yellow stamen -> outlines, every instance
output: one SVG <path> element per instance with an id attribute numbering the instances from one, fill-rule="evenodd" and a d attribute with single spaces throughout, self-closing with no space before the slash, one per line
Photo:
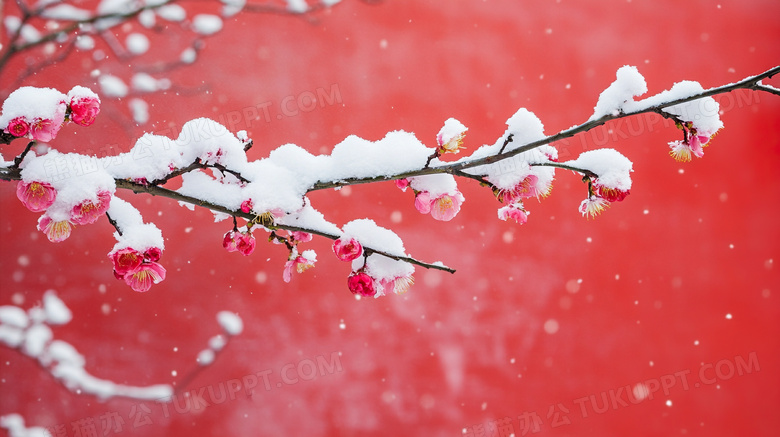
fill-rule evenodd
<path id="1" fill-rule="evenodd" d="M 307 263 L 297 263 L 296 265 L 296 269 L 298 273 L 302 273 L 315 265 L 311 264 L 313 263 Z"/>
<path id="2" fill-rule="evenodd" d="M 453 208 L 453 202 L 449 195 L 445 195 L 435 201 L 435 206 L 439 213 L 444 214 Z"/>
<path id="3" fill-rule="evenodd" d="M 70 233 L 72 228 L 71 224 L 67 221 L 62 221 L 56 222 L 52 221 L 44 230 L 47 235 L 48 239 L 53 242 L 57 242 L 62 241 L 68 237 Z"/>
<path id="4" fill-rule="evenodd" d="M 414 277 L 410 275 L 411 276 L 397 278 L 394 282 L 394 293 L 398 294 L 402 294 L 407 292 L 414 283 Z"/>
<path id="5" fill-rule="evenodd" d="M 670 156 L 678 162 L 690 162 L 692 159 L 692 154 L 690 149 L 686 147 L 682 147 L 673 149 L 669 152 Z"/>
<path id="6" fill-rule="evenodd" d="M 36 196 L 40 196 L 44 194 L 45 191 L 43 185 L 36 182 L 33 182 L 33 183 L 29 185 L 28 189 L 32 195 Z"/>
<path id="7" fill-rule="evenodd" d="M 265 227 L 273 227 L 275 224 L 275 218 L 273 214 L 269 211 L 258 215 L 254 218 L 253 222 Z"/>

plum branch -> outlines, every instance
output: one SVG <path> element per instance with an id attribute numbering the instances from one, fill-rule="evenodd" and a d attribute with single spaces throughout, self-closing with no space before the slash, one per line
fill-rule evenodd
<path id="1" fill-rule="evenodd" d="M 176 383 L 172 385 L 160 384 L 145 386 L 131 386 L 96 377 L 85 370 L 86 360 L 76 347 L 70 343 L 55 337 L 51 327 L 68 324 L 72 319 L 72 312 L 52 289 L 44 293 L 41 304 L 26 310 L 14 305 L 0 306 L 0 329 L 4 334 L 0 339 L 0 343 L 17 352 L 32 359 L 39 367 L 72 392 L 79 394 L 93 395 L 103 400 L 111 398 L 123 398 L 137 400 L 145 400 L 168 401 L 172 395 L 178 394 L 219 357 L 220 353 L 229 345 L 232 338 L 242 332 L 243 323 L 239 316 L 229 311 L 220 311 L 215 315 L 222 332 L 211 337 L 206 348 L 199 353 L 196 364 Z"/>
<path id="2" fill-rule="evenodd" d="M 507 130 L 491 145 L 484 145 L 465 158 L 449 163 L 438 160 L 445 153 L 458 153 L 467 128 L 455 119 L 448 119 L 436 138 L 437 148 L 427 147 L 412 134 L 394 131 L 375 143 L 352 136 L 335 146 L 331 154 L 317 157 L 295 145 L 281 146 L 265 159 L 249 162 L 245 152 L 253 145 L 243 130 L 235 136 L 213 120 L 197 119 L 187 123 L 177 140 L 151 134 L 144 135 L 128 153 L 99 159 L 78 154 L 64 155 L 53 149 L 45 160 L 29 153 L 37 142 L 50 142 L 62 126 L 70 122 L 89 126 L 99 110 L 99 97 L 84 87 L 76 87 L 66 96 L 55 90 L 27 87 L 15 91 L 3 105 L 1 143 L 10 144 L 14 139 L 31 138 L 23 152 L 0 168 L 0 180 L 19 181 L 16 194 L 31 211 L 45 211 L 37 226 L 52 241 L 62 241 L 70 235 L 71 224 L 90 224 L 105 212 L 116 229 L 117 243 L 111 253 L 116 275 L 140 292 L 165 278 L 165 269 L 157 263 L 162 251 L 162 234 L 153 224 L 145 224 L 137 210 L 112 194 L 117 189 L 168 198 L 183 204 L 212 210 L 220 218 L 233 217 L 233 229 L 224 235 L 223 248 L 249 255 L 255 247 L 254 229 L 262 228 L 291 251 L 282 276 L 289 282 L 293 268 L 301 272 L 313 266 L 317 256 L 310 250 L 299 253 L 297 244 L 309 241 L 314 234 L 334 241 L 333 249 L 339 259 L 353 262 L 348 284 L 352 292 L 370 296 L 385 294 L 375 290 L 374 283 L 397 293 L 405 291 L 412 282 L 413 265 L 455 273 L 444 264 L 423 262 L 406 254 L 399 237 L 369 220 L 354 220 L 340 228 L 326 220 L 305 195 L 313 191 L 394 180 L 400 189 L 413 188 L 415 209 L 443 222 L 453 219 L 465 199 L 458 189 L 455 178 L 470 179 L 488 187 L 502 205 L 497 216 L 524 224 L 529 216 L 523 200 L 548 196 L 556 168 L 580 173 L 588 194 L 579 209 L 583 216 L 596 217 L 611 203 L 621 201 L 630 193 L 632 162 L 614 149 L 588 150 L 572 161 L 558 162 L 557 151 L 550 144 L 590 130 L 613 120 L 651 112 L 673 120 L 683 132 L 683 140 L 669 143 L 671 157 L 683 161 L 703 156 L 703 147 L 722 126 L 713 96 L 741 89 L 776 93 L 776 89 L 761 82 L 780 72 L 780 66 L 731 84 L 704 90 L 697 82 L 681 81 L 668 90 L 636 102 L 633 97 L 646 93 L 644 79 L 633 66 L 619 69 L 616 81 L 601 93 L 591 118 L 580 125 L 545 136 L 540 119 L 523 107 L 507 120 Z M 60 181 L 51 170 L 68 159 L 91 160 L 92 177 Z M 86 182 L 96 194 L 74 205 L 73 200 L 54 203 L 58 191 Z M 24 100 L 49 98 L 54 109 L 46 115 L 27 114 Z M 181 177 L 181 188 L 174 190 L 161 186 Z M 382 265 L 380 259 L 398 262 L 405 267 Z M 247 222 L 239 229 L 236 218 Z M 698 100 L 698 105 L 681 106 Z"/>
<path id="3" fill-rule="evenodd" d="M 45 3 L 41 6 L 33 10 L 29 9 L 21 0 L 16 1 L 22 13 L 19 26 L 14 32 L 6 48 L 0 56 L 0 70 L 2 70 L 11 57 L 18 53 L 57 39 L 64 35 L 74 34 L 85 26 L 94 24 L 99 21 L 104 20 L 115 20 L 113 19 L 125 20 L 136 17 L 145 10 L 154 10 L 173 3 L 177 0 L 165 0 L 158 3 L 143 5 L 139 5 L 133 10 L 123 13 L 116 13 L 96 14 L 88 18 L 80 20 L 66 20 L 72 22 L 64 28 L 53 31 L 41 36 L 33 41 L 29 41 L 24 43 L 18 43 L 21 36 L 23 26 L 33 18 L 39 17 L 46 10 L 53 6 L 57 5 L 57 3 Z"/>
<path id="4" fill-rule="evenodd" d="M 9 31 L 9 40 L 0 51 L 0 73 L 12 58 L 21 53 L 54 41 L 61 45 L 59 53 L 38 63 L 29 65 L 21 72 L 16 74 L 16 85 L 29 76 L 68 57 L 74 51 L 76 36 L 97 35 L 103 39 L 119 60 L 125 60 L 130 56 L 119 43 L 114 35 L 107 32 L 109 28 L 138 17 L 146 11 L 157 11 L 172 5 L 187 2 L 182 0 L 162 0 L 154 2 L 127 3 L 120 5 L 127 10 L 116 10 L 103 13 L 77 8 L 60 13 L 54 8 L 61 6 L 61 2 L 43 2 L 31 8 L 24 0 L 15 0 L 20 14 L 15 24 L 16 28 Z M 223 19 L 235 13 L 270 14 L 291 16 L 303 19 L 313 24 L 318 23 L 315 14 L 330 6 L 324 3 L 309 5 L 303 10 L 288 8 L 267 4 L 247 3 L 239 7 L 226 2 L 218 1 L 221 6 L 232 6 L 238 9 L 229 14 L 223 13 Z M 57 28 L 28 40 L 24 39 L 24 30 L 33 19 L 41 19 L 62 24 Z M 158 72 L 167 71 L 190 64 L 180 60 L 157 65 L 147 70 Z M 202 47 L 201 39 L 212 34 L 207 33 L 195 39 L 190 48 L 196 52 Z"/>
<path id="5" fill-rule="evenodd" d="M 212 211 L 244 219 L 251 222 L 258 217 L 254 214 L 232 209 L 191 196 L 185 195 L 166 188 L 154 185 L 146 185 L 122 179 L 115 180 L 117 188 L 130 190 L 137 194 L 143 193 L 166 198 L 208 209 Z M 379 249 L 364 247 L 367 252 L 379 254 L 391 259 L 411 263 L 425 268 L 441 270 L 451 273 L 455 273 L 454 269 L 443 265 L 423 262 L 414 258 L 395 255 Z M 263 224 L 262 226 L 272 231 L 277 230 L 284 230 L 294 232 L 305 232 L 333 240 L 337 240 L 341 236 L 314 229 L 277 223 Z M 7 180 L 4 174 L 0 168 L 0 179 Z"/>
<path id="6" fill-rule="evenodd" d="M 671 115 L 663 109 L 704 98 L 726 93 L 741 89 L 745 89 L 768 92 L 780 96 L 780 89 L 761 84 L 762 80 L 780 73 L 780 66 L 776 66 L 764 72 L 731 84 L 711 88 L 692 95 L 678 98 L 653 106 L 632 111 L 605 115 L 595 120 L 590 120 L 581 124 L 520 146 L 509 151 L 504 151 L 507 141 L 498 154 L 479 159 L 467 160 L 405 172 L 397 175 L 385 177 L 357 178 L 338 181 L 320 181 L 310 188 L 311 191 L 361 184 L 420 176 L 441 173 L 446 173 L 455 176 L 473 178 L 475 177 L 462 171 L 469 168 L 497 163 L 524 152 L 587 132 L 610 121 L 652 112 L 667 117 Z M 554 166 L 585 173 L 584 169 L 569 168 L 550 163 L 538 165 Z"/>
<path id="7" fill-rule="evenodd" d="M 124 179 L 115 179 L 116 188 L 131 191 L 136 194 L 148 194 L 154 196 L 162 197 L 203 208 L 216 212 L 243 219 L 252 222 L 258 217 L 254 214 L 238 210 L 234 210 L 221 205 L 181 193 L 153 184 L 145 184 Z M 421 267 L 455 273 L 455 269 L 440 264 L 428 263 L 409 257 L 400 256 L 375 248 L 365 247 L 366 252 L 378 254 L 394 260 L 407 262 Z M 284 230 L 294 232 L 305 232 L 333 240 L 337 240 L 341 236 L 319 230 L 278 223 L 262 225 L 269 230 Z M 18 181 L 22 179 L 21 170 L 16 166 L 0 168 L 0 180 L 7 181 Z M 203 164 L 197 163 L 176 172 L 177 176 L 195 169 L 205 168 Z M 116 226 L 112 219 L 112 225 Z M 165 181 L 172 179 L 166 178 Z"/>

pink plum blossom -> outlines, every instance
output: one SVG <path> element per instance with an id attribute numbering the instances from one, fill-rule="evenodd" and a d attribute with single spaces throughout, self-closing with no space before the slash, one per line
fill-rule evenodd
<path id="1" fill-rule="evenodd" d="M 36 119 L 31 126 L 31 133 L 32 139 L 43 142 L 48 142 L 54 139 L 59 131 L 61 125 L 54 122 L 54 121 L 47 119 Z"/>
<path id="2" fill-rule="evenodd" d="M 108 210 L 112 196 L 108 191 L 102 190 L 97 193 L 97 201 L 87 200 L 83 201 L 72 208 L 71 215 L 71 219 L 75 224 L 84 225 L 93 223 Z"/>
<path id="3" fill-rule="evenodd" d="M 70 236 L 72 229 L 72 225 L 68 220 L 56 221 L 47 215 L 43 214 L 38 222 L 37 228 L 47 236 L 48 240 L 55 243 L 64 241 L 66 239 Z"/>
<path id="4" fill-rule="evenodd" d="M 544 196 L 548 195 L 551 187 L 549 184 L 543 187 L 539 188 L 538 178 L 536 175 L 530 174 L 513 187 L 508 189 L 502 189 L 494 190 L 499 201 L 506 204 L 514 203 L 525 198 Z"/>
<path id="5" fill-rule="evenodd" d="M 224 151 L 220 148 L 215 151 L 207 151 L 198 158 L 205 164 L 209 165 L 220 164 L 224 154 Z"/>
<path id="6" fill-rule="evenodd" d="M 249 232 L 243 233 L 239 236 L 236 247 L 238 252 L 245 256 L 249 256 L 254 250 L 256 246 L 256 240 L 254 236 Z"/>
<path id="7" fill-rule="evenodd" d="M 622 201 L 630 194 L 630 190 L 623 190 L 619 188 L 602 185 L 598 179 L 592 180 L 592 185 L 596 194 L 601 197 L 610 202 Z"/>
<path id="8" fill-rule="evenodd" d="M 256 244 L 256 240 L 250 231 L 245 233 L 242 232 L 231 230 L 224 235 L 223 242 L 223 247 L 229 252 L 233 252 L 237 251 L 246 256 L 250 255 L 254 251 Z"/>
<path id="9" fill-rule="evenodd" d="M 37 141 L 48 142 L 55 138 L 64 122 L 65 118 L 66 106 L 65 102 L 60 102 L 55 111 L 54 116 L 50 119 L 37 118 L 30 124 L 30 131 L 32 138 Z"/>
<path id="10" fill-rule="evenodd" d="M 229 252 L 233 252 L 237 251 L 238 238 L 239 232 L 231 230 L 226 233 L 223 238 L 223 247 Z"/>
<path id="11" fill-rule="evenodd" d="M 453 118 L 449 118 L 445 123 L 436 136 L 437 145 L 436 154 L 438 156 L 448 153 L 459 153 L 463 139 L 468 129 L 461 123 Z"/>
<path id="12" fill-rule="evenodd" d="M 138 270 L 144 261 L 144 256 L 139 252 L 131 248 L 125 248 L 109 254 L 109 257 L 113 265 L 115 275 L 119 278 L 124 278 L 125 275 L 130 274 Z"/>
<path id="13" fill-rule="evenodd" d="M 94 123 L 96 117 L 100 110 L 100 100 L 95 96 L 72 96 L 70 103 L 70 120 L 82 126 L 88 126 Z"/>
<path id="14" fill-rule="evenodd" d="M 156 262 L 146 262 L 142 264 L 134 271 L 124 275 L 124 280 L 134 291 L 141 292 L 145 292 L 149 290 L 153 284 L 157 284 L 165 279 L 166 275 L 166 271 L 163 266 Z"/>
<path id="15" fill-rule="evenodd" d="M 397 294 L 401 294 L 406 293 L 409 289 L 414 283 L 414 278 L 412 275 L 404 276 L 389 279 L 385 279 L 378 281 L 383 291 L 382 295 L 393 293 Z"/>
<path id="16" fill-rule="evenodd" d="M 123 280 L 134 290 L 138 292 L 145 292 L 149 290 L 153 284 L 156 284 L 165 279 L 166 271 L 164 267 L 156 262 L 161 258 L 162 249 L 155 247 L 150 248 L 143 252 L 127 247 L 108 254 L 109 259 L 112 261 L 114 275 L 118 279 Z"/>
<path id="17" fill-rule="evenodd" d="M 613 188 L 602 186 L 598 186 L 596 192 L 599 196 L 610 202 L 622 201 L 630 194 L 630 190 L 622 190 L 617 188 Z"/>
<path id="18" fill-rule="evenodd" d="M 590 197 L 582 201 L 579 207 L 579 210 L 584 217 L 590 218 L 594 218 L 605 210 L 609 206 L 609 202 L 603 198 L 596 196 L 590 196 Z"/>
<path id="19" fill-rule="evenodd" d="M 411 183 L 409 179 L 397 179 L 396 181 L 395 179 L 396 186 L 400 189 L 405 192 Z"/>
<path id="20" fill-rule="evenodd" d="M 460 210 L 462 203 L 465 199 L 459 191 L 457 191 L 453 194 L 443 194 L 432 201 L 430 213 L 433 218 L 440 221 L 448 221 L 453 219 L 457 215 Z"/>
<path id="21" fill-rule="evenodd" d="M 18 198 L 23 203 L 25 207 L 34 212 L 40 212 L 45 210 L 53 204 L 57 196 L 57 192 L 49 183 L 33 181 L 29 183 L 22 181 L 18 181 L 16 193 Z"/>
<path id="22" fill-rule="evenodd" d="M 699 158 L 703 157 L 704 151 L 703 149 L 717 132 L 701 131 L 695 126 L 693 122 L 679 122 L 675 125 L 684 131 L 684 141 L 674 141 L 669 143 L 670 151 L 670 155 L 676 160 L 680 162 L 690 162 L 693 156 Z"/>
<path id="23" fill-rule="evenodd" d="M 16 117 L 10 121 L 4 131 L 13 135 L 17 137 L 22 137 L 26 135 L 30 132 L 30 127 L 24 117 Z"/>
<path id="24" fill-rule="evenodd" d="M 702 147 L 706 146 L 709 140 L 709 137 L 698 135 L 692 135 L 689 139 L 689 145 L 693 154 L 699 158 L 703 157 L 704 152 Z"/>
<path id="25" fill-rule="evenodd" d="M 415 207 L 419 212 L 423 214 L 427 214 L 431 212 L 431 200 L 430 193 L 426 191 L 421 191 L 416 194 L 414 203 Z"/>
<path id="26" fill-rule="evenodd" d="M 242 202 L 240 207 L 241 211 L 245 213 L 249 213 L 252 209 L 253 207 L 253 203 L 251 199 L 249 199 Z"/>
<path id="27" fill-rule="evenodd" d="M 314 236 L 310 233 L 301 231 L 291 231 L 290 234 L 292 238 L 293 241 L 297 243 L 304 242 L 308 242 L 312 241 L 313 237 Z"/>
<path id="28" fill-rule="evenodd" d="M 703 157 L 704 153 L 703 147 L 705 147 L 709 141 L 710 137 L 694 134 L 689 137 L 687 143 L 684 141 L 674 141 L 669 143 L 670 149 L 670 154 L 677 162 L 687 162 L 691 161 L 693 156 L 699 158 Z"/>
<path id="29" fill-rule="evenodd" d="M 308 269 L 314 266 L 315 261 L 316 263 L 316 258 L 311 259 L 311 256 L 303 256 L 308 255 L 305 251 L 304 255 L 300 255 L 294 258 L 287 261 L 284 268 L 283 274 L 283 278 L 285 282 L 290 282 L 292 278 L 292 272 L 294 268 L 298 273 L 302 273 Z M 308 251 L 306 252 L 313 253 Z"/>
<path id="30" fill-rule="evenodd" d="M 434 219 L 442 221 L 448 221 L 455 217 L 460 210 L 461 204 L 465 199 L 461 193 L 457 190 L 453 193 L 449 193 L 443 194 L 433 199 L 428 191 L 420 191 L 416 193 L 415 200 L 415 207 L 420 213 L 425 214 L 430 213 Z"/>
<path id="31" fill-rule="evenodd" d="M 454 153 L 459 153 L 465 135 L 465 131 L 457 135 L 452 136 L 446 139 L 441 131 L 437 136 L 437 154 Z"/>
<path id="32" fill-rule="evenodd" d="M 341 237 L 333 242 L 333 251 L 339 260 L 348 262 L 353 260 L 360 256 L 363 252 L 362 245 L 355 239 L 350 239 L 346 242 Z"/>
<path id="33" fill-rule="evenodd" d="M 161 249 L 157 247 L 151 247 L 144 252 L 144 259 L 150 261 L 154 262 L 158 261 L 161 257 L 162 253 L 162 249 Z"/>
<path id="34" fill-rule="evenodd" d="M 673 141 L 669 143 L 670 151 L 669 153 L 672 158 L 679 162 L 688 162 L 692 160 L 692 155 L 690 147 L 682 141 Z"/>
<path id="35" fill-rule="evenodd" d="M 498 209 L 498 217 L 502 220 L 506 221 L 509 219 L 515 220 L 519 224 L 523 224 L 527 222 L 528 216 L 528 212 L 525 211 L 522 205 L 523 204 L 516 203 L 508 205 Z"/>
<path id="36" fill-rule="evenodd" d="M 362 296 L 374 296 L 377 292 L 373 278 L 364 272 L 353 272 L 348 276 L 347 284 L 350 291 L 354 294 Z"/>

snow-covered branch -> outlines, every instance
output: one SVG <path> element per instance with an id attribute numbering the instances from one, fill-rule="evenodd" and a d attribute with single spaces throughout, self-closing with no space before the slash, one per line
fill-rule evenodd
<path id="1" fill-rule="evenodd" d="M 587 132 L 610 121 L 651 112 L 656 113 L 668 118 L 673 116 L 667 109 L 712 96 L 726 93 L 741 89 L 745 89 L 769 92 L 780 96 L 778 89 L 761 83 L 763 79 L 771 78 L 780 72 L 780 65 L 761 73 L 737 82 L 696 92 L 687 93 L 681 92 L 675 95 L 665 95 L 666 99 L 652 102 L 650 98 L 637 102 L 638 106 L 627 111 L 617 110 L 556 133 L 515 147 L 507 151 L 502 149 L 499 153 L 472 160 L 466 159 L 450 164 L 443 164 L 435 167 L 423 168 L 390 177 L 361 178 L 339 181 L 323 181 L 316 183 L 310 191 L 333 188 L 349 185 L 361 184 L 440 173 L 447 173 L 456 176 L 468 177 L 463 171 L 469 168 L 493 164 L 513 157 L 524 152 Z M 713 108 L 709 108 L 710 114 Z"/>
<path id="2" fill-rule="evenodd" d="M 12 57 L 19 53 L 55 40 L 61 43 L 65 40 L 71 41 L 76 38 L 100 34 L 106 30 L 135 18 L 145 27 L 151 28 L 155 25 L 157 17 L 172 22 L 181 22 L 186 19 L 187 13 L 178 0 L 162 0 L 143 2 L 124 0 L 102 0 L 94 11 L 59 2 L 43 1 L 32 7 L 22 0 L 18 0 L 19 15 L 8 15 L 3 22 L 9 33 L 9 42 L 0 53 L 0 71 Z M 222 29 L 222 18 L 228 18 L 240 12 L 288 15 L 305 17 L 339 1 L 324 1 L 311 5 L 302 0 L 287 0 L 287 8 L 270 4 L 247 3 L 245 0 L 217 1 L 222 7 L 221 16 L 203 14 L 193 17 L 191 27 L 195 33 L 204 36 L 213 34 Z M 43 34 L 29 22 L 37 18 L 47 20 L 51 23 L 57 23 L 53 30 Z M 138 39 L 138 44 L 130 44 L 129 52 L 139 52 L 132 46 L 149 45 Z M 81 42 L 82 47 L 88 47 L 89 43 Z"/>
<path id="3" fill-rule="evenodd" d="M 45 43 L 80 33 L 87 35 L 93 32 L 93 24 L 96 31 L 101 31 L 134 17 L 148 10 L 155 10 L 167 6 L 177 0 L 164 0 L 147 4 L 128 2 L 103 2 L 95 12 L 74 7 L 70 5 L 57 2 L 41 2 L 40 6 L 31 9 L 22 1 L 16 2 L 20 9 L 21 17 L 9 16 L 5 18 L 5 24 L 11 34 L 9 42 L 0 55 L 0 71 L 12 57 L 19 53 L 41 45 Z M 37 17 L 69 23 L 65 26 L 45 34 L 41 34 L 28 23 L 32 19 Z"/>
<path id="4" fill-rule="evenodd" d="M 208 209 L 216 213 L 220 213 L 243 219 L 249 222 L 259 219 L 257 215 L 240 210 L 233 210 L 221 205 L 209 202 L 196 197 L 183 194 L 166 188 L 151 184 L 147 185 L 126 180 L 118 179 L 116 183 L 117 188 L 130 190 L 137 194 L 143 193 L 175 200 L 184 203 Z M 270 230 L 283 230 L 291 232 L 301 232 L 316 235 L 333 240 L 340 239 L 339 235 L 317 229 L 291 225 L 277 222 L 265 222 L 262 226 Z M 455 273 L 454 269 L 440 264 L 428 263 L 406 256 L 399 256 L 377 248 L 363 247 L 368 253 L 375 253 L 396 260 L 411 263 L 426 268 L 435 269 Z M 3 170 L 0 168 L 0 179 L 3 179 Z M 11 178 L 6 180 L 15 180 Z"/>
<path id="5" fill-rule="evenodd" d="M 190 66 L 197 61 L 207 39 L 217 34 L 238 14 L 260 14 L 283 15 L 299 18 L 315 24 L 319 13 L 324 9 L 335 6 L 341 0 L 288 0 L 273 2 L 255 3 L 244 0 L 205 0 L 211 7 L 178 0 L 100 0 L 96 5 L 88 6 L 57 1 L 42 1 L 31 4 L 22 0 L 17 0 L 6 8 L 8 13 L 2 18 L 4 35 L 0 35 L 0 73 L 7 73 L 8 86 L 0 90 L 0 98 L 7 98 L 7 93 L 20 86 L 31 76 L 81 52 L 103 63 L 96 77 L 85 78 L 80 81 L 97 79 L 101 95 L 108 100 L 133 97 L 126 102 L 136 124 L 142 125 L 149 121 L 149 105 L 144 98 L 147 94 L 163 91 L 173 91 L 183 94 L 202 92 L 209 84 L 188 88 L 172 82 L 168 77 L 174 70 Z M 159 37 L 181 33 L 183 43 L 176 47 L 169 46 L 165 57 L 145 56 Z M 27 54 L 24 64 L 11 73 L 6 71 L 10 60 Z M 132 71 L 128 78 L 116 72 Z"/>
<path id="6" fill-rule="evenodd" d="M 76 393 L 93 395 L 101 399 L 122 398 L 164 401 L 172 396 L 176 390 L 184 389 L 197 375 L 214 362 L 218 354 L 225 348 L 232 337 L 242 333 L 243 323 L 239 316 L 229 311 L 220 311 L 215 317 L 222 330 L 222 334 L 217 334 L 210 339 L 207 347 L 200 352 L 196 360 L 197 364 L 174 386 L 167 384 L 160 384 L 141 387 L 121 384 L 94 376 L 85 369 L 86 358 L 69 342 L 55 338 L 51 326 L 65 325 L 71 321 L 72 315 L 71 311 L 52 289 L 43 294 L 42 305 L 25 310 L 13 305 L 0 305 L 0 343 L 35 360 L 39 366 L 70 390 Z"/>
<path id="7" fill-rule="evenodd" d="M 190 87 L 170 79 L 173 72 L 196 63 L 208 39 L 219 33 L 238 14 L 284 15 L 316 24 L 321 11 L 335 6 L 341 0 L 275 0 L 259 3 L 242 0 L 207 0 L 198 3 L 176 0 L 102 0 L 90 5 L 57 1 L 33 2 L 18 0 L 7 5 L 0 29 L 0 71 L 7 86 L 0 88 L 0 99 L 6 98 L 11 91 L 23 85 L 30 77 L 71 57 L 88 57 L 102 65 L 75 82 L 83 83 L 96 81 L 102 98 L 127 106 L 133 117 L 128 121 L 121 120 L 120 124 L 129 131 L 135 126 L 146 124 L 153 117 L 147 95 L 160 92 L 174 92 L 178 95 L 201 93 L 212 86 L 209 82 Z M 163 43 L 168 53 L 160 55 L 152 49 L 166 34 L 169 38 Z M 23 58 L 23 62 L 8 63 L 16 58 Z M 14 71 L 9 71 L 9 65 L 14 65 Z M 181 41 L 174 46 L 172 40 Z"/>
<path id="8" fill-rule="evenodd" d="M 669 154 L 680 162 L 703 156 L 703 149 L 722 126 L 718 104 L 711 96 L 740 89 L 768 90 L 761 82 L 780 72 L 780 66 L 732 84 L 705 90 L 697 82 L 683 81 L 656 95 L 634 101 L 648 89 L 637 68 L 626 66 L 617 71 L 616 80 L 601 93 L 589 120 L 577 126 L 546 136 L 540 119 L 523 107 L 507 120 L 507 129 L 494 143 L 477 148 L 470 155 L 450 163 L 440 160 L 444 154 L 459 153 L 468 128 L 455 119 L 447 120 L 437 136 L 434 147 L 428 147 L 411 133 L 394 130 L 376 142 L 349 135 L 328 154 L 316 156 L 290 143 L 273 150 L 267 158 L 250 161 L 245 153 L 253 144 L 244 131 L 232 134 L 224 126 L 203 117 L 186 123 L 177 139 L 151 134 L 144 134 L 127 153 L 102 158 L 37 148 L 37 143 L 50 143 L 65 124 L 91 125 L 100 110 L 100 98 L 87 88 L 75 87 L 66 95 L 55 90 L 26 87 L 14 91 L 4 103 L 0 123 L 7 145 L 17 138 L 30 140 L 14 160 L 0 164 L 0 180 L 18 181 L 17 196 L 30 211 L 43 212 L 37 227 L 54 243 L 69 238 L 74 225 L 91 224 L 106 212 L 115 228 L 116 244 L 109 254 L 116 276 L 139 292 L 165 279 L 166 271 L 158 262 L 164 249 L 162 234 L 153 223 L 145 223 L 137 209 L 114 195 L 118 189 L 170 198 L 189 208 L 202 207 L 211 210 L 218 221 L 232 217 L 232 227 L 223 237 L 223 248 L 249 256 L 256 246 L 255 232 L 268 232 L 269 240 L 286 246 L 290 254 L 282 272 L 285 281 L 315 265 L 315 251 L 299 249 L 315 235 L 334 240 L 333 250 L 338 259 L 352 263 L 347 285 L 354 294 L 373 297 L 406 291 L 413 282 L 414 265 L 455 272 L 442 264 L 423 262 L 407 254 L 399 236 L 367 219 L 354 220 L 340 227 L 328 221 L 306 196 L 312 191 L 393 180 L 401 190 L 413 189 L 415 209 L 442 222 L 456 217 L 465 199 L 458 188 L 456 178 L 472 179 L 489 188 L 501 204 L 497 217 L 523 224 L 529 219 L 524 200 L 549 196 L 556 167 L 580 173 L 588 191 L 578 210 L 585 217 L 595 217 L 612 203 L 622 201 L 630 193 L 632 162 L 613 148 L 587 151 L 572 161 L 560 162 L 551 143 L 585 132 L 612 120 L 652 112 L 674 120 L 684 139 L 669 142 Z M 175 178 L 181 182 L 176 191 L 163 186 Z"/>
<path id="9" fill-rule="evenodd" d="M 102 399 L 117 397 L 152 400 L 170 397 L 173 393 L 172 387 L 164 384 L 143 387 L 129 386 L 96 377 L 85 370 L 85 358 L 74 346 L 65 341 L 54 338 L 50 325 L 66 325 L 72 318 L 71 312 L 60 298 L 51 290 L 44 293 L 42 307 L 34 307 L 27 311 L 12 305 L 0 306 L 0 342 L 36 360 L 38 364 L 71 391 L 94 395 Z"/>

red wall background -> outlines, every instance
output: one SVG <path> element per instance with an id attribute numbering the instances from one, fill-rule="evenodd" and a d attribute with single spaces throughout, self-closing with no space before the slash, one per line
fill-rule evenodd
<path id="1" fill-rule="evenodd" d="M 214 389 L 258 372 L 269 375 L 270 391 L 261 384 L 224 402 L 178 409 L 147 401 L 150 425 L 138 422 L 139 402 L 72 394 L 19 352 L 0 347 L 0 414 L 21 413 L 31 426 L 61 426 L 73 437 L 78 421 L 104 418 L 113 413 L 125 419 L 122 431 L 108 430 L 106 435 L 183 436 L 272 435 L 509 435 L 510 426 L 515 435 L 774 435 L 780 423 L 780 345 L 779 202 L 780 97 L 744 91 L 719 96 L 725 126 L 701 160 L 682 165 L 668 157 L 666 143 L 681 135 L 654 116 L 623 120 L 556 145 L 564 159 L 598 147 L 615 147 L 635 162 L 633 194 L 595 220 L 585 221 L 576 210 L 587 191 L 576 175 L 559 170 L 551 197 L 528 204 L 531 220 L 522 226 L 496 220 L 494 196 L 471 180 L 460 183 L 467 200 L 455 220 L 443 224 L 413 210 L 412 196 L 387 183 L 312 194 L 312 202 L 338 224 L 366 216 L 398 232 L 415 258 L 441 261 L 459 270 L 455 275 L 418 269 L 415 286 L 406 295 L 356 301 L 346 288 L 347 267 L 330 255 L 328 240 L 309 243 L 320 254 L 317 267 L 283 284 L 284 249 L 264 243 L 248 258 L 219 247 L 227 222 L 215 224 L 207 211 L 190 212 L 167 200 L 120 192 L 164 231 L 167 280 L 141 295 L 113 278 L 106 254 L 114 244 L 107 221 L 76 229 L 68 241 L 54 245 L 35 230 L 36 218 L 15 199 L 15 183 L 0 183 L 1 305 L 24 298 L 24 309 L 36 304 L 46 289 L 55 289 L 75 313 L 72 323 L 55 329 L 55 335 L 74 344 L 87 358 L 86 369 L 95 375 L 135 386 L 176 382 L 195 366 L 194 357 L 219 330 L 214 314 L 220 310 L 236 311 L 246 326 L 217 359 L 188 385 L 188 390 Z M 207 41 L 196 65 L 170 73 L 175 89 L 149 96 L 153 124 L 132 126 L 126 100 L 104 99 L 104 110 L 91 128 L 66 127 L 53 145 L 63 150 L 127 150 L 145 130 L 175 135 L 186 120 L 205 115 L 247 130 L 256 143 L 249 156 L 258 159 L 288 141 L 323 154 L 350 133 L 374 140 L 395 129 L 411 131 L 430 145 L 445 119 L 454 116 L 470 128 L 465 144 L 468 152 L 504 133 L 504 121 L 521 106 L 537 113 L 550 134 L 584 121 L 620 65 L 637 65 L 653 94 L 687 78 L 709 87 L 736 81 L 780 64 L 780 4 L 774 1 L 657 1 L 597 2 L 541 1 L 385 2 L 374 6 L 347 0 L 311 21 L 293 17 L 241 14 Z M 73 56 L 24 83 L 66 90 L 77 83 L 98 89 L 88 73 L 96 67 L 129 80 L 127 71 L 86 55 Z M 179 53 L 186 39 L 154 35 L 152 53 Z M 289 384 L 296 371 L 316 362 L 333 364 L 333 370 Z M 650 388 L 666 386 L 636 405 L 625 391 L 642 383 Z M 315 107 L 293 113 L 299 99 L 320 92 L 332 98 Z M 5 91 L 25 59 L 18 57 L 0 76 Z M 270 118 L 246 119 L 258 106 L 268 108 Z M 15 143 L 0 152 L 8 159 L 23 145 Z M 538 428 L 523 428 L 524 420 L 536 414 Z M 116 29 L 121 38 L 137 27 Z"/>

